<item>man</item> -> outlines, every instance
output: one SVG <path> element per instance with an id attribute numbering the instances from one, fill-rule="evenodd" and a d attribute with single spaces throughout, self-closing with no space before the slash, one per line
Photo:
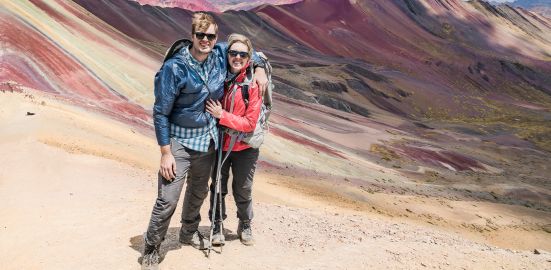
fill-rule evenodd
<path id="1" fill-rule="evenodd" d="M 155 268 L 159 261 L 159 247 L 167 232 L 171 218 L 176 208 L 184 183 L 187 179 L 187 184 L 184 198 L 179 239 L 181 243 L 199 249 L 206 249 L 209 245 L 208 240 L 203 237 L 198 230 L 201 206 L 208 193 L 208 182 L 215 156 L 215 151 L 218 147 L 218 131 L 215 120 L 210 114 L 205 112 L 205 104 L 208 99 L 219 100 L 223 94 L 223 86 L 227 71 L 227 44 L 216 44 L 218 26 L 211 15 L 201 12 L 194 14 L 192 21 L 192 41 L 182 40 L 174 44 L 168 52 L 163 65 L 155 77 L 155 101 L 153 111 L 155 130 L 161 153 L 160 169 L 158 179 L 158 196 L 155 203 L 148 228 L 144 238 L 145 244 L 142 266 Z M 261 59 L 256 55 L 252 57 L 256 65 L 255 74 L 261 87 L 266 85 L 267 79 Z"/>

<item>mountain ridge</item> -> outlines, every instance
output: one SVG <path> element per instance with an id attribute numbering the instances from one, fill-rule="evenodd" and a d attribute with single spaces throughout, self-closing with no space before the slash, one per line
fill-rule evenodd
<path id="1" fill-rule="evenodd" d="M 543 15 L 549 18 L 551 18 L 551 1 L 547 0 L 517 0 L 507 3 L 512 6 L 518 7 L 522 7 L 533 12 Z M 495 3 L 498 4 L 500 3 Z"/>
<path id="2" fill-rule="evenodd" d="M 168 7 L 179 8 L 194 11 L 200 11 L 221 12 L 231 10 L 249 10 L 259 6 L 267 4 L 276 5 L 282 5 L 295 3 L 304 0 L 249 0 L 245 1 L 229 0 L 154 0 L 127 0 L 130 1 L 134 1 L 138 2 L 142 5 L 147 5 L 161 7 Z"/>

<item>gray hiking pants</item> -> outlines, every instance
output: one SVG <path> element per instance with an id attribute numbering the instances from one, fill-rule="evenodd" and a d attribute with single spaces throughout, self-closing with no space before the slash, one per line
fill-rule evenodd
<path id="1" fill-rule="evenodd" d="M 221 169 L 221 177 L 222 207 L 222 219 L 226 219 L 227 215 L 226 214 L 225 197 L 228 192 L 229 171 L 231 166 L 233 179 L 232 180 L 232 187 L 234 199 L 237 207 L 237 218 L 241 220 L 252 220 L 253 216 L 252 191 L 253 179 L 259 154 L 259 149 L 250 148 L 240 151 L 231 152 Z M 214 184 L 214 180 L 216 176 L 216 164 L 213 173 L 212 180 L 210 187 L 210 200 L 209 219 L 212 219 L 212 214 L 215 188 Z M 216 220 L 220 220 L 220 208 L 217 203 Z M 223 156 L 227 153 L 223 152 Z"/>
<path id="2" fill-rule="evenodd" d="M 172 181 L 167 181 L 159 172 L 158 179 L 158 195 L 152 211 L 151 217 L 145 237 L 145 242 L 150 245 L 157 245 L 162 242 L 167 232 L 171 218 L 177 206 L 180 195 L 185 182 L 187 179 L 187 184 L 185 193 L 181 220 L 182 226 L 181 230 L 192 232 L 198 229 L 198 226 L 201 219 L 200 210 L 202 204 L 208 193 L 208 181 L 211 173 L 215 155 L 214 144 L 212 141 L 208 152 L 203 152 L 195 151 L 185 147 L 173 139 L 171 139 L 171 150 L 176 162 L 176 178 Z"/>

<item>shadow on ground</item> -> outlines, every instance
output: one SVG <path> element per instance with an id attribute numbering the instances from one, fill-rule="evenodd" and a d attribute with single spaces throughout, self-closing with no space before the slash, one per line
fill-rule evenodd
<path id="1" fill-rule="evenodd" d="M 168 252 L 182 248 L 184 245 L 179 242 L 179 235 L 180 227 L 172 227 L 168 229 L 168 230 L 164 240 L 161 245 L 160 250 L 160 261 L 162 262 Z M 136 251 L 141 255 L 138 259 L 138 263 L 141 264 L 142 260 L 142 255 L 144 248 L 144 235 L 136 235 L 129 239 L 130 243 L 129 247 Z M 239 240 L 239 236 L 231 230 L 224 228 L 225 242 Z M 210 226 L 200 226 L 199 230 L 204 236 L 208 237 L 210 233 Z M 208 256 L 206 250 L 202 250 L 205 256 Z"/>

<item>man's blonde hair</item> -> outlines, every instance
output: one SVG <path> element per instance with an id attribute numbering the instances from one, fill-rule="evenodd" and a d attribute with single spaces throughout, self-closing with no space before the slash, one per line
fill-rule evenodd
<path id="1" fill-rule="evenodd" d="M 247 46 L 248 48 L 249 57 L 253 57 L 252 56 L 253 49 L 251 41 L 245 36 L 241 34 L 233 33 L 228 38 L 228 49 L 230 49 L 231 48 L 233 44 L 238 43 L 238 42 L 243 44 Z"/>
<path id="2" fill-rule="evenodd" d="M 192 21 L 192 35 L 196 32 L 205 32 L 211 26 L 209 25 L 214 25 L 215 31 L 216 34 L 218 30 L 218 26 L 213 16 L 207 13 L 203 12 L 197 12 L 193 14 Z"/>

